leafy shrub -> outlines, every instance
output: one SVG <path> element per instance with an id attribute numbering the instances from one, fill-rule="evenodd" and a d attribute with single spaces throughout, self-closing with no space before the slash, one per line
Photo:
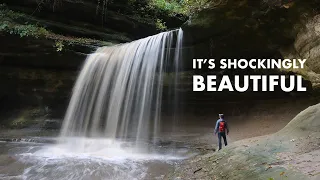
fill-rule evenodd
<path id="1" fill-rule="evenodd" d="M 49 33 L 47 30 L 42 27 L 38 27 L 34 25 L 28 25 L 30 24 L 24 25 L 23 25 L 12 23 L 8 21 L 5 21 L 1 23 L 0 27 L 0 31 L 4 31 L 9 33 L 18 35 L 21 37 L 26 37 L 31 36 L 37 38 L 42 37 L 40 36 L 45 36 Z"/>
<path id="2" fill-rule="evenodd" d="M 165 11 L 170 12 L 171 15 L 180 14 L 184 11 L 182 11 L 183 7 L 183 3 L 180 2 L 180 3 L 176 1 L 160 0 L 152 0 L 150 4 L 151 5 L 157 8 L 161 9 Z"/>
<path id="3" fill-rule="evenodd" d="M 21 37 L 26 37 L 30 36 L 38 38 L 39 37 L 48 35 L 49 33 L 45 28 L 30 24 L 26 23 L 27 24 L 21 24 L 16 22 L 17 19 L 25 17 L 25 15 L 20 13 L 18 13 L 8 9 L 5 4 L 0 4 L 0 31 L 3 31 L 11 34 L 15 34 L 20 36 Z"/>
<path id="4" fill-rule="evenodd" d="M 61 52 L 63 49 L 64 45 L 62 41 L 60 40 L 58 41 L 57 42 L 56 40 L 55 45 L 57 52 Z"/>
<path id="5" fill-rule="evenodd" d="M 210 5 L 213 6 L 215 6 L 223 3 L 227 1 L 228 0 L 150 0 L 150 5 L 156 8 L 170 13 L 168 14 L 173 16 L 177 14 L 190 15 Z"/>
<path id="6" fill-rule="evenodd" d="M 161 20 L 162 19 L 157 19 L 155 23 L 157 29 L 161 31 L 165 31 L 167 28 L 165 24 L 166 23 Z"/>

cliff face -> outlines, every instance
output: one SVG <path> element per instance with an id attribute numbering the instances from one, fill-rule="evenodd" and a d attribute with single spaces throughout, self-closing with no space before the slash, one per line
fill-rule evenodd
<path id="1" fill-rule="evenodd" d="M 220 1 L 209 1 L 208 7 L 195 15 L 184 25 L 185 30 L 190 32 L 188 43 L 196 45 L 201 45 L 207 49 L 213 56 L 218 56 L 241 57 L 268 56 L 266 57 L 277 56 L 279 48 L 290 44 L 294 41 L 294 24 L 299 21 L 299 14 L 308 11 L 305 7 L 305 4 L 301 5 L 294 1 L 286 2 L 278 0 L 277 3 L 272 3 L 268 1 L 262 0 L 255 1 L 251 0 L 235 1 L 237 0 L 222 0 Z M 201 33 L 194 33 L 197 31 L 201 31 Z M 221 2 L 219 3 L 209 3 L 211 2 Z M 232 48 L 232 52 L 228 51 Z"/>
<path id="2" fill-rule="evenodd" d="M 234 0 L 228 0 L 215 1 L 213 0 L 208 2 L 204 9 L 192 16 L 183 26 L 186 35 L 185 43 L 194 51 L 194 57 L 221 59 L 219 58 L 233 58 L 237 59 L 242 58 L 248 59 L 249 58 L 300 58 L 307 59 L 307 67 L 303 69 L 290 69 L 287 71 L 253 71 L 249 69 L 243 70 L 224 70 L 226 71 L 217 70 L 216 74 L 289 74 L 301 74 L 309 84 L 313 84 L 313 90 L 318 90 L 319 82 L 319 38 L 319 22 L 320 6 L 319 1 L 283 0 L 278 0 L 274 1 L 264 0 L 259 1 L 249 0 L 238 1 Z M 188 67 L 191 71 L 191 58 L 185 60 L 190 62 Z M 205 74 L 208 72 L 201 72 Z"/>
<path id="3" fill-rule="evenodd" d="M 294 43 L 294 47 L 297 53 L 302 57 L 304 57 L 308 59 L 308 60 L 307 64 L 310 69 L 316 73 L 320 74 L 320 64 L 319 60 L 320 56 L 320 14 L 309 19 L 301 29 L 299 33 L 298 33 Z"/>
<path id="4" fill-rule="evenodd" d="M 320 73 L 319 69 L 320 65 L 319 64 L 320 50 L 319 35 L 320 33 L 319 28 L 320 18 L 319 14 L 309 18 L 299 24 L 300 28 L 295 36 L 295 41 L 289 46 L 280 49 L 281 54 L 286 58 L 305 58 L 307 59 L 306 63 L 306 67 L 303 69 L 299 69 L 293 71 L 296 73 L 301 74 L 312 83 L 313 88 L 318 91 L 320 86 Z"/>

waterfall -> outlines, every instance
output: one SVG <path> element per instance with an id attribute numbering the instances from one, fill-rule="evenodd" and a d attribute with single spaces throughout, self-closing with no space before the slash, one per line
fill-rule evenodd
<path id="1" fill-rule="evenodd" d="M 128 138 L 138 141 L 154 139 L 158 136 L 162 103 L 163 85 L 165 72 L 171 69 L 176 72 L 179 70 L 183 31 L 180 29 L 162 33 L 132 42 L 109 47 L 101 47 L 94 53 L 88 56 L 74 87 L 71 99 L 64 120 L 61 133 L 61 137 L 103 137 L 113 139 L 122 138 L 126 139 Z M 175 76 L 175 84 L 177 81 L 177 76 Z M 178 100 L 173 97 L 172 101 Z M 173 52 L 172 47 L 175 47 Z"/>
<path id="2" fill-rule="evenodd" d="M 176 162 L 194 155 L 187 148 L 176 145 L 175 122 L 177 122 L 176 113 L 180 107 L 176 104 L 180 99 L 178 90 L 180 76 L 177 75 L 181 69 L 181 49 L 183 33 L 181 29 L 162 33 L 132 42 L 109 47 L 101 47 L 92 54 L 88 56 L 75 84 L 62 127 L 61 133 L 58 143 L 48 144 L 42 144 L 12 145 L 9 153 L 14 154 L 15 162 L 24 166 L 21 176 L 12 175 L 12 171 L 9 167 L 8 175 L 0 176 L 6 178 L 15 177 L 29 179 L 110 179 L 116 180 L 131 179 L 162 179 L 169 170 L 174 170 Z"/>

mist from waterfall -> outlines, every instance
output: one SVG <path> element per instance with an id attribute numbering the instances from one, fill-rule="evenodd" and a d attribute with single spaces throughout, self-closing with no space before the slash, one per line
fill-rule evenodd
<path id="1" fill-rule="evenodd" d="M 63 124 L 61 135 L 63 137 L 100 137 L 112 139 L 129 139 L 137 142 L 156 138 L 159 132 L 160 116 L 163 105 L 162 100 L 164 80 L 165 73 L 168 71 L 178 72 L 180 68 L 181 50 L 183 35 L 183 31 L 180 29 L 162 33 L 132 42 L 109 47 L 101 47 L 94 53 L 88 56 L 74 87 L 72 95 Z M 176 93 L 173 93 L 175 97 L 171 99 L 173 105 L 177 100 Z M 174 80 L 174 84 L 177 84 L 178 78 L 176 74 Z"/>

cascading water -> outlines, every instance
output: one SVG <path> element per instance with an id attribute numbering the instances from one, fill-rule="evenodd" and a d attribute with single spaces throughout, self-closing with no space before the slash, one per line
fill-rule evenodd
<path id="1" fill-rule="evenodd" d="M 181 49 L 183 33 L 181 29 L 162 33 L 129 43 L 110 47 L 102 47 L 88 57 L 75 85 L 70 103 L 66 114 L 58 143 L 49 145 L 33 145 L 14 147 L 12 152 L 18 160 L 13 169 L 17 169 L 16 175 L 13 177 L 11 171 L 4 174 L 0 173 L 0 177 L 29 179 L 108 179 L 112 180 L 135 179 L 163 179 L 164 175 L 174 167 L 174 162 L 191 154 L 182 146 L 172 154 L 172 147 L 167 145 L 158 146 L 154 141 L 159 137 L 161 116 L 163 106 L 170 104 L 174 113 L 178 107 L 174 104 L 178 101 L 176 91 L 179 78 L 176 73 L 180 70 Z M 169 90 L 163 88 L 167 80 L 164 74 L 168 74 L 172 77 Z M 170 94 L 164 99 L 168 99 L 172 102 L 162 102 L 164 93 Z M 27 166 L 21 172 L 15 166 Z M 176 116 L 172 114 L 172 122 L 176 122 Z"/>
<path id="2" fill-rule="evenodd" d="M 75 85 L 70 103 L 65 118 L 61 135 L 65 137 L 75 136 L 86 137 L 125 138 L 129 138 L 138 141 L 156 137 L 159 130 L 159 125 L 162 102 L 162 90 L 164 73 L 168 65 L 174 66 L 178 71 L 183 33 L 181 29 L 162 33 L 129 43 L 111 47 L 102 47 L 88 57 Z M 175 37 L 176 41 L 176 46 L 174 54 L 170 51 Z"/>

